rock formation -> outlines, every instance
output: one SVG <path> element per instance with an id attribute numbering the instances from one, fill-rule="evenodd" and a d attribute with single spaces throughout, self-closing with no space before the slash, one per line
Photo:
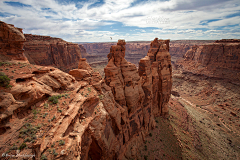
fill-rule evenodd
<path id="1" fill-rule="evenodd" d="M 106 160 L 117 159 L 121 160 L 136 159 L 137 149 L 142 144 L 149 130 L 155 127 L 155 116 L 162 115 L 167 115 L 168 111 L 167 106 L 171 91 L 171 60 L 169 52 L 169 40 L 161 40 L 155 39 L 151 44 L 150 49 L 146 57 L 140 60 L 139 71 L 136 66 L 125 59 L 125 41 L 120 39 L 116 45 L 111 47 L 108 57 L 109 62 L 105 69 L 105 79 L 102 79 L 99 73 L 94 71 L 88 64 L 85 58 L 80 58 L 78 68 L 70 71 L 68 75 L 60 70 L 53 67 L 46 67 L 30 64 L 12 64 L 10 69 L 3 71 L 7 74 L 8 70 L 12 72 L 14 76 L 11 79 L 12 88 L 8 89 L 1 87 L 0 100 L 0 155 L 15 155 L 17 151 L 21 155 L 33 155 L 35 159 L 71 159 L 75 160 L 102 159 Z M 32 36 L 41 39 L 46 37 Z M 51 43 L 53 38 L 48 37 Z M 49 46 L 56 47 L 50 43 Z M 1 69 L 6 66 L 0 66 Z"/>
<path id="2" fill-rule="evenodd" d="M 0 58 L 2 60 L 16 60 L 27 61 L 27 59 L 24 54 L 23 45 L 26 40 L 24 36 L 21 28 L 18 28 L 14 27 L 14 25 L 3 23 L 5 22 L 0 21 L 0 53 L 1 51 Z"/>
<path id="3" fill-rule="evenodd" d="M 48 66 L 54 66 L 68 72 L 70 70 L 74 68 L 77 68 L 77 64 L 81 56 L 80 48 L 79 48 L 78 44 L 67 42 L 59 38 L 55 38 L 48 36 L 41 36 L 37 35 L 25 34 L 26 40 L 24 44 L 25 54 L 31 64 L 34 64 Z"/>
<path id="4" fill-rule="evenodd" d="M 184 60 L 180 63 L 183 64 L 185 70 L 188 70 L 195 73 L 199 74 L 203 74 L 212 77 L 225 78 L 233 80 L 240 80 L 239 74 L 240 70 L 240 41 L 238 40 L 218 40 L 217 42 L 198 46 L 197 45 L 193 46 L 190 50 L 188 50 L 184 56 Z"/>

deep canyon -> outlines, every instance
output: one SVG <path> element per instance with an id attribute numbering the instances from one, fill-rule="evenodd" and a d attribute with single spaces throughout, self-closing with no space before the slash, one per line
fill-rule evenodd
<path id="1" fill-rule="evenodd" d="M 240 153 L 240 41 L 236 39 L 210 40 L 163 40 L 156 38 L 152 41 L 142 41 L 126 42 L 122 39 L 117 42 L 97 43 L 71 43 L 58 38 L 47 36 L 24 34 L 21 29 L 0 21 L 0 69 L 1 73 L 0 100 L 0 154 L 7 158 L 22 159 L 22 157 L 10 157 L 10 155 L 33 155 L 32 159 L 80 159 L 84 160 L 111 159 L 127 160 L 132 159 L 151 159 L 155 160 L 166 159 L 239 159 Z M 2 83 L 8 80 L 5 76 L 9 77 L 9 85 Z"/>

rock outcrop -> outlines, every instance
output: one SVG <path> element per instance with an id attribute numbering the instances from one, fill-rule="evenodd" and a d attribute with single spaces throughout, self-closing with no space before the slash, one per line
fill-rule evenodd
<path id="1" fill-rule="evenodd" d="M 199 74 L 203 74 L 211 77 L 224 78 L 232 80 L 240 80 L 240 42 L 239 40 L 220 40 L 213 43 L 211 43 L 203 45 L 197 46 L 198 45 L 193 46 L 190 50 L 188 50 L 184 56 L 184 61 L 179 62 L 184 66 L 184 70 L 188 70 L 194 73 Z"/>
<path id="2" fill-rule="evenodd" d="M 155 39 L 151 44 L 148 54 L 139 62 L 139 69 L 133 64 L 125 60 L 125 41 L 120 39 L 116 45 L 111 47 L 108 57 L 109 62 L 105 69 L 105 80 L 90 67 L 85 58 L 80 58 L 78 68 L 70 71 L 69 74 L 63 72 L 53 67 L 43 67 L 30 64 L 23 74 L 19 70 L 23 69 L 22 64 L 13 64 L 11 70 L 14 70 L 19 67 L 18 72 L 17 76 L 11 80 L 12 89 L 4 89 L 0 96 L 1 100 L 0 103 L 1 108 L 0 121 L 0 136 L 5 138 L 0 138 L 0 155 L 13 155 L 17 152 L 21 155 L 34 155 L 35 159 L 71 159 L 75 160 L 102 159 L 106 160 L 117 159 L 121 160 L 136 159 L 137 152 L 137 148 L 142 145 L 149 130 L 155 127 L 155 116 L 161 115 L 166 116 L 168 112 L 167 104 L 170 96 L 172 83 L 171 74 L 171 58 L 169 52 L 169 40 L 161 40 Z"/>
<path id="3" fill-rule="evenodd" d="M 27 59 L 24 54 L 23 45 L 26 40 L 24 36 L 21 28 L 17 28 L 13 26 L 15 25 L 8 24 L 1 21 L 0 22 L 0 59 L 6 61 L 6 60 L 13 61 L 11 60 L 23 61 L 27 61 Z"/>
<path id="4" fill-rule="evenodd" d="M 172 83 L 171 74 L 171 58 L 169 52 L 169 40 L 160 40 L 156 39 L 151 42 L 150 48 L 147 56 L 141 59 L 139 63 L 139 71 L 134 64 L 126 61 L 125 56 L 125 40 L 119 40 L 117 46 L 112 46 L 108 55 L 109 62 L 105 69 L 105 84 L 110 87 L 115 100 L 125 111 L 121 121 L 122 129 L 119 130 L 123 133 L 124 141 L 120 142 L 126 150 L 124 157 L 126 159 L 132 158 L 129 155 L 133 154 L 134 149 L 138 146 L 150 129 L 155 128 L 155 123 L 154 116 L 167 115 L 168 111 L 167 105 L 170 95 Z M 128 142 L 129 143 L 124 145 L 124 142 Z"/>
<path id="5" fill-rule="evenodd" d="M 55 38 L 48 36 L 41 36 L 37 35 L 25 34 L 26 40 L 24 44 L 25 54 L 31 64 L 34 64 L 46 66 L 54 66 L 61 69 L 62 70 L 67 72 L 73 68 L 77 68 L 77 64 L 81 56 L 80 48 L 79 48 L 78 44 L 67 42 L 59 38 Z"/>

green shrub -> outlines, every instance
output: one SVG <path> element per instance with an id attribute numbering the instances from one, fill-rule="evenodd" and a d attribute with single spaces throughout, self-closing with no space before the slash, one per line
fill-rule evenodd
<path id="1" fill-rule="evenodd" d="M 53 104 L 57 104 L 58 102 L 59 97 L 58 99 L 58 97 L 60 96 L 51 96 L 51 98 L 50 96 L 48 100 L 52 102 Z"/>
<path id="2" fill-rule="evenodd" d="M 59 145 L 64 145 L 65 143 L 65 141 L 64 140 L 60 140 L 59 143 Z"/>
<path id="3" fill-rule="evenodd" d="M 47 160 L 47 158 L 45 154 L 44 153 L 41 157 L 41 160 Z"/>
<path id="4" fill-rule="evenodd" d="M 7 66 L 13 66 L 11 65 L 15 63 L 5 62 L 0 62 L 0 66 L 6 65 Z"/>
<path id="5" fill-rule="evenodd" d="M 45 113 L 43 116 L 44 119 L 48 114 L 49 113 Z"/>
<path id="6" fill-rule="evenodd" d="M 48 109 L 48 103 L 44 103 L 44 109 Z"/>
<path id="7" fill-rule="evenodd" d="M 52 121 L 56 119 L 55 114 L 51 120 Z"/>
<path id="8" fill-rule="evenodd" d="M 58 99 L 59 99 L 65 95 L 55 95 L 48 98 L 50 99 L 47 99 L 53 103 L 53 104 L 57 104 L 58 103 Z"/>
<path id="9" fill-rule="evenodd" d="M 25 139 L 24 142 L 31 142 L 31 139 L 29 137 Z"/>
<path id="10" fill-rule="evenodd" d="M 23 149 L 27 146 L 26 143 L 22 143 L 19 148 L 19 150 L 22 150 Z"/>
<path id="11" fill-rule="evenodd" d="M 2 72 L 0 72 L 0 86 L 5 87 L 7 87 L 8 86 L 10 82 L 10 78 L 7 78 L 9 77 Z"/>
<path id="12" fill-rule="evenodd" d="M 51 145 L 52 149 L 55 145 L 55 142 Z"/>
<path id="13" fill-rule="evenodd" d="M 102 100 L 104 96 L 105 95 L 99 95 L 99 99 Z"/>
<path id="14" fill-rule="evenodd" d="M 61 113 L 63 111 L 61 109 L 57 108 L 57 111 Z"/>
<path id="15" fill-rule="evenodd" d="M 55 150 L 54 148 L 52 154 L 55 156 L 59 155 L 58 154 Z"/>

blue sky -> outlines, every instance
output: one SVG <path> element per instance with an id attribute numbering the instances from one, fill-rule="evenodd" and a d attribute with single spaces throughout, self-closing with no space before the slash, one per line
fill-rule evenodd
<path id="1" fill-rule="evenodd" d="M 82 0 L 0 0 L 0 20 L 8 23 L 13 24 L 17 27 L 23 28 L 23 32 L 32 34 L 45 35 L 62 38 L 67 41 L 76 42 L 103 42 L 116 41 L 119 39 L 124 39 L 127 41 L 132 41 L 143 40 L 147 41 L 152 40 L 156 37 L 163 39 L 216 39 L 236 38 L 240 39 L 240 0 L 150 0 L 146 1 L 138 0 L 92 0 L 88 1 Z"/>

